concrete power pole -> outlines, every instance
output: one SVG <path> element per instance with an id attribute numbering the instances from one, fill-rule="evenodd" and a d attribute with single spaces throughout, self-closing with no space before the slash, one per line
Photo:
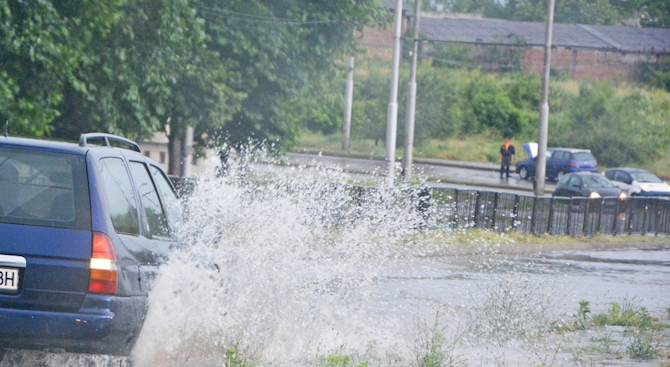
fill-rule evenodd
<path id="1" fill-rule="evenodd" d="M 415 114 L 416 106 L 416 94 L 417 86 L 416 79 L 418 56 L 420 9 L 421 0 L 415 0 L 413 32 L 413 44 L 412 63 L 410 75 L 410 80 L 408 84 L 408 95 L 406 117 L 404 152 L 404 161 L 403 174 L 406 181 L 411 180 L 412 174 L 413 145 L 414 137 Z"/>
<path id="2" fill-rule="evenodd" d="M 183 142 L 183 155 L 182 166 L 181 177 L 185 178 L 191 176 L 191 170 L 193 158 L 193 149 L 194 131 L 193 127 L 189 126 L 186 129 Z"/>
<path id="3" fill-rule="evenodd" d="M 353 79 L 354 67 L 354 58 L 352 55 L 349 59 L 349 72 L 348 74 L 345 92 L 345 109 L 343 125 L 342 148 L 344 150 L 350 150 L 350 140 L 351 124 L 352 114 L 353 92 L 354 83 Z"/>
<path id="4" fill-rule="evenodd" d="M 536 159 L 536 175 L 535 196 L 544 196 L 544 191 L 546 172 L 546 156 L 547 146 L 548 126 L 549 108 L 548 103 L 551 56 L 554 10 L 554 0 L 548 0 L 546 31 L 544 67 L 542 96 L 540 110 L 540 117 L 538 133 L 538 155 Z"/>
<path id="5" fill-rule="evenodd" d="M 388 105 L 387 116 L 386 148 L 387 172 L 387 187 L 393 187 L 395 175 L 395 148 L 397 133 L 397 115 L 398 105 L 397 103 L 398 93 L 400 53 L 400 48 L 402 25 L 402 12 L 403 0 L 397 0 L 395 12 L 395 31 L 394 48 L 392 68 L 392 74 L 390 96 L 390 101 Z"/>

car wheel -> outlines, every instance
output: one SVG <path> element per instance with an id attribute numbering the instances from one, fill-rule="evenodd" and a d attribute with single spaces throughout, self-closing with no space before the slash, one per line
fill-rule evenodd
<path id="1" fill-rule="evenodd" d="M 562 171 L 558 171 L 556 178 L 555 176 L 556 181 L 561 181 L 562 179 L 565 175 L 566 174 Z"/>
<path id="2" fill-rule="evenodd" d="M 528 179 L 529 175 L 527 167 L 521 167 L 519 170 L 519 174 L 522 179 Z"/>

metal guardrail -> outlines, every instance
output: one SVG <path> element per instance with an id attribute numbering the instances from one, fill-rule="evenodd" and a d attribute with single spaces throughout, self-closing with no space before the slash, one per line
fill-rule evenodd
<path id="1" fill-rule="evenodd" d="M 539 235 L 543 234 L 577 236 L 591 236 L 596 234 L 617 235 L 639 234 L 644 235 L 670 235 L 670 198 L 655 198 L 633 197 L 622 200 L 618 198 L 600 198 L 596 199 L 578 198 L 538 197 L 488 191 L 441 188 L 426 188 L 414 192 L 418 208 L 432 218 L 432 222 L 441 227 L 454 228 L 480 228 L 498 232 L 517 231 L 524 233 Z M 378 189 L 360 187 L 356 189 L 360 197 L 364 197 L 367 190 L 377 191 Z"/>
<path id="2" fill-rule="evenodd" d="M 463 190 L 452 188 L 426 188 L 405 188 L 395 193 L 393 200 L 398 203 L 409 204 L 417 210 L 426 219 L 426 223 L 437 227 L 454 229 L 465 228 L 478 228 L 502 233 L 510 231 L 516 231 L 527 234 L 542 235 L 592 236 L 597 234 L 614 235 L 670 235 L 670 198 L 641 197 L 588 199 L 584 198 L 543 197 L 479 190 Z M 344 223 L 357 219 L 349 217 L 357 211 L 353 208 L 383 202 L 384 191 L 377 187 L 366 187 L 355 185 L 345 185 L 344 189 L 351 199 L 341 207 L 342 211 L 335 222 Z M 273 180 L 253 181 L 256 186 L 271 185 L 282 182 Z M 330 191 L 342 185 L 334 183 L 326 190 Z M 195 182 L 191 182 L 185 186 L 192 188 Z M 191 190 L 185 190 L 184 194 L 188 196 Z"/>

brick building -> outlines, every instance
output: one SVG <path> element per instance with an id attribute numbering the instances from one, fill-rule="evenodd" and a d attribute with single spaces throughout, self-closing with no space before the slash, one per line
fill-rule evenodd
<path id="1" fill-rule="evenodd" d="M 367 47 L 367 57 L 386 59 L 390 60 L 393 56 L 394 38 L 394 31 L 393 24 L 383 28 L 377 28 L 365 27 L 362 36 L 361 45 Z M 403 4 L 402 34 L 404 36 L 409 28 L 412 16 L 412 10 Z M 394 14 L 396 6 L 396 0 L 382 0 L 382 6 L 388 9 L 390 17 Z"/>
<path id="2" fill-rule="evenodd" d="M 670 59 L 670 29 L 582 25 L 576 24 L 554 24 L 552 69 L 562 71 L 574 79 L 619 80 L 632 80 L 640 63 L 652 63 Z M 429 58 L 436 45 L 459 45 L 473 48 L 471 63 L 494 69 L 509 66 L 502 64 L 506 57 L 491 60 L 490 55 L 508 53 L 513 49 L 519 56 L 518 65 L 527 72 L 541 73 L 544 59 L 545 24 L 537 22 L 521 22 L 492 19 L 421 18 L 421 33 L 431 41 L 424 49 Z"/>
<path id="3" fill-rule="evenodd" d="M 670 59 L 670 29 L 664 29 L 566 24 L 554 24 L 552 70 L 566 73 L 572 79 L 619 80 L 633 80 L 640 63 L 653 63 Z M 435 56 L 435 46 L 459 45 L 471 48 L 471 59 L 461 66 L 475 66 L 493 70 L 508 69 L 517 67 L 527 72 L 542 73 L 544 57 L 545 24 L 540 22 L 523 22 L 494 19 L 482 19 L 475 15 L 422 13 L 421 34 L 430 41 L 424 45 L 424 57 Z M 389 59 L 393 58 L 394 30 L 392 25 L 385 28 L 364 28 L 361 44 L 367 48 L 367 57 Z M 403 5 L 403 38 L 414 20 L 412 9 Z M 396 0 L 382 0 L 382 6 L 388 9 L 390 16 L 395 12 Z M 515 65 L 509 65 L 509 54 L 516 54 Z"/>

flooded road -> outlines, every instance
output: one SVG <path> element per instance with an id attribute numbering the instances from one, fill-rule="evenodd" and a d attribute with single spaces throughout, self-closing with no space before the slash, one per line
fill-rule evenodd
<path id="1" fill-rule="evenodd" d="M 419 308 L 428 304 L 448 304 L 455 308 L 464 306 L 471 296 L 476 296 L 477 290 L 505 278 L 523 279 L 545 289 L 557 303 L 557 317 L 562 310 L 573 314 L 580 300 L 590 301 L 594 311 L 602 311 L 611 303 L 634 298 L 651 313 L 663 315 L 670 306 L 670 248 L 655 250 L 628 249 L 597 251 L 565 251 L 527 255 L 463 255 L 444 257 L 428 257 L 419 261 L 415 259 L 390 261 L 385 267 L 379 279 L 377 298 L 381 301 L 407 302 Z"/>
<path id="2" fill-rule="evenodd" d="M 553 366 L 657 366 L 657 361 L 626 359 L 602 353 L 579 358 L 590 363 L 580 363 L 575 356 L 599 338 L 603 330 L 570 335 L 571 344 L 551 333 L 530 343 L 526 340 L 513 338 L 484 329 L 483 333 L 492 340 L 474 343 L 466 342 L 474 317 L 483 320 L 486 325 L 498 323 L 500 327 L 515 327 L 511 332 L 536 331 L 546 322 L 562 322 L 571 326 L 580 301 L 589 300 L 593 314 L 606 312 L 611 303 L 631 302 L 648 310 L 650 315 L 668 321 L 668 309 L 670 305 L 670 249 L 661 247 L 657 250 L 622 249 L 597 251 L 562 251 L 524 255 L 468 255 L 412 257 L 385 260 L 377 265 L 379 270 L 366 286 L 366 274 L 353 272 L 326 280 L 329 284 L 319 289 L 318 299 L 327 298 L 328 294 L 346 298 L 347 308 L 331 308 L 326 321 L 312 325 L 321 329 L 316 335 L 322 335 L 331 329 L 344 334 L 335 337 L 342 351 L 359 350 L 361 346 L 371 343 L 384 352 L 383 356 L 376 355 L 380 362 L 372 365 L 408 366 L 409 347 L 416 337 L 411 333 L 422 323 L 426 329 L 441 314 L 445 337 L 458 343 L 452 351 L 459 362 L 445 366 L 537 366 L 552 354 L 550 345 L 560 345 L 560 352 L 553 356 Z M 75 366 L 119 366 L 129 364 L 116 358 L 22 352 L 12 352 L 1 366 L 59 366 L 65 364 Z M 181 366 L 214 366 L 224 359 L 220 350 L 205 351 L 190 348 L 172 350 L 173 356 L 164 360 L 154 358 L 136 365 Z M 327 366 L 315 360 L 262 363 L 258 365 L 287 366 Z M 627 336 L 622 329 L 607 333 L 608 338 L 625 340 Z M 400 356 L 398 364 L 392 364 L 383 357 L 395 350 Z M 667 332 L 661 335 L 658 344 L 661 348 L 670 346 Z M 304 307 L 326 307 L 308 296 Z M 540 305 L 534 309 L 514 310 L 510 308 L 523 308 L 526 303 Z M 143 360 L 138 355 L 153 352 L 136 349 L 134 360 Z M 368 272 L 370 268 L 363 260 L 358 270 Z M 325 355 L 338 354 L 337 350 L 324 349 Z M 318 277 L 301 283 L 324 281 Z M 506 301 L 494 297 L 510 297 Z M 492 313 L 485 307 L 495 307 Z M 502 357 L 506 364 L 498 364 Z M 345 323 L 351 327 L 341 328 Z"/>
<path id="3" fill-rule="evenodd" d="M 136 367 L 282 366 L 292 367 L 417 366 L 656 366 L 670 359 L 670 328 L 658 326 L 670 323 L 670 246 L 656 246 L 654 250 L 631 249 L 621 243 L 602 251 L 576 246 L 584 251 L 552 251 L 566 246 L 542 245 L 542 251 L 513 242 L 505 236 L 473 236 L 471 244 L 459 244 L 453 232 L 425 225 L 425 220 L 410 201 L 396 201 L 397 193 L 381 191 L 378 197 L 352 205 L 351 193 L 333 181 L 348 182 L 349 178 L 326 171 L 316 172 L 329 180 L 284 175 L 278 169 L 275 179 L 261 186 L 212 176 L 202 178 L 184 204 L 188 218 L 177 235 L 178 242 L 149 293 L 149 309 L 140 337 L 129 360 L 70 355 L 11 352 L 1 366 L 115 366 L 132 363 Z M 613 302 L 642 316 L 643 325 L 622 325 L 618 320 L 595 323 L 594 316 L 609 312 Z"/>

